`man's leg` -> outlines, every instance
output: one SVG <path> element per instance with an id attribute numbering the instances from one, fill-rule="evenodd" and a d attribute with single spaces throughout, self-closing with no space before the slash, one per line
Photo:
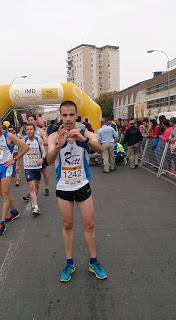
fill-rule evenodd
<path id="1" fill-rule="evenodd" d="M 14 220 L 20 216 L 20 215 L 17 209 L 15 208 L 11 193 L 10 191 L 9 198 L 9 205 L 8 214 L 6 216 L 6 222 L 8 222 Z"/>
<path id="2" fill-rule="evenodd" d="M 114 150 L 114 144 L 112 143 L 109 144 L 109 150 L 108 148 L 109 152 L 109 155 L 110 169 L 111 170 L 113 171 L 115 169 L 115 165 Z"/>
<path id="3" fill-rule="evenodd" d="M 85 239 L 87 244 L 90 257 L 89 267 L 89 271 L 94 274 L 98 279 L 103 280 L 107 278 L 107 274 L 106 272 L 97 260 L 96 251 L 95 235 L 94 218 L 94 212 L 92 196 L 90 196 L 87 200 L 79 202 L 78 201 L 78 206 L 81 212 L 82 219 L 84 228 L 84 233 Z"/>
<path id="4" fill-rule="evenodd" d="M 21 168 L 21 161 L 19 160 L 17 160 L 16 165 L 16 186 L 20 186 L 20 182 Z"/>
<path id="5" fill-rule="evenodd" d="M 108 148 L 106 143 L 102 144 L 103 149 L 102 158 L 103 158 L 104 172 L 109 172 L 109 157 Z"/>
<path id="6" fill-rule="evenodd" d="M 9 211 L 11 198 L 10 197 L 10 187 L 12 176 L 10 176 L 3 178 L 1 181 L 1 194 L 3 199 L 2 212 L 2 221 L 5 221 L 6 217 L 6 215 L 7 215 Z"/>
<path id="7" fill-rule="evenodd" d="M 45 195 L 48 196 L 49 194 L 49 177 L 47 167 L 46 167 L 44 168 L 43 168 L 41 172 L 42 172 L 44 178 L 45 188 Z"/>
<path id="8" fill-rule="evenodd" d="M 73 210 L 74 202 L 69 201 L 58 198 L 58 200 L 59 210 L 62 218 L 63 224 L 63 238 L 64 242 L 66 259 L 72 259 L 73 257 Z"/>
<path id="9" fill-rule="evenodd" d="M 31 200 L 34 206 L 38 205 L 37 204 L 37 197 L 35 189 L 35 181 L 30 181 L 26 184 L 28 184 L 28 189 L 30 194 Z"/>
<path id="10" fill-rule="evenodd" d="M 129 146 L 128 149 L 128 156 L 129 164 L 130 168 L 134 168 L 134 146 Z"/>
<path id="11" fill-rule="evenodd" d="M 140 149 L 139 144 L 140 143 L 138 143 L 134 145 L 135 159 L 135 166 L 138 166 L 139 154 Z"/>
<path id="12" fill-rule="evenodd" d="M 38 195 L 40 187 L 40 181 L 39 180 L 35 180 L 35 189 L 36 197 Z"/>
<path id="13" fill-rule="evenodd" d="M 59 210 L 62 218 L 63 224 L 63 237 L 65 249 L 65 254 L 67 261 L 66 265 L 63 271 L 61 272 L 60 279 L 61 282 L 68 282 L 70 281 L 72 277 L 72 273 L 76 272 L 75 271 L 75 268 L 73 260 L 73 210 L 74 202 L 58 198 L 58 200 Z"/>
<path id="14" fill-rule="evenodd" d="M 91 258 L 96 258 L 96 251 L 95 236 L 94 217 L 94 212 L 92 196 L 90 196 L 87 200 L 80 202 L 78 202 L 78 206 L 81 212 L 82 219 L 84 228 L 84 236 L 87 244 L 90 257 Z"/>

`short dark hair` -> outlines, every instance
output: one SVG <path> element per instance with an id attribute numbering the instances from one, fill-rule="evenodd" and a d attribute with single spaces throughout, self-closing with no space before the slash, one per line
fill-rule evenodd
<path id="1" fill-rule="evenodd" d="M 30 123 L 26 124 L 26 128 L 30 126 L 32 126 L 34 129 L 35 131 L 35 125 L 33 124 L 28 124 Z"/>
<path id="2" fill-rule="evenodd" d="M 173 117 L 169 120 L 173 123 L 176 124 L 176 117 Z"/>
<path id="3" fill-rule="evenodd" d="M 67 100 L 63 102 L 62 102 L 60 106 L 60 112 L 62 108 L 62 107 L 66 106 L 67 107 L 75 107 L 77 113 L 77 107 L 76 103 L 72 102 L 74 101 Z"/>
<path id="4" fill-rule="evenodd" d="M 36 116 L 31 114 L 31 115 L 28 116 L 28 120 L 30 117 L 34 118 L 34 120 L 36 120 Z"/>
<path id="5" fill-rule="evenodd" d="M 166 120 L 163 120 L 163 125 L 167 126 L 165 127 L 170 127 L 170 121 L 168 119 L 164 119 Z"/>

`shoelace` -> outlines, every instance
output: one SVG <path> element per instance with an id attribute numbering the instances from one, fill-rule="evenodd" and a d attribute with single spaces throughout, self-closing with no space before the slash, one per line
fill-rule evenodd
<path id="1" fill-rule="evenodd" d="M 96 262 L 94 263 L 99 270 L 100 272 L 102 269 L 102 267 L 100 263 Z"/>
<path id="2" fill-rule="evenodd" d="M 72 265 L 67 264 L 64 270 L 63 271 L 64 273 L 68 273 L 70 270 L 68 269 L 72 268 Z"/>

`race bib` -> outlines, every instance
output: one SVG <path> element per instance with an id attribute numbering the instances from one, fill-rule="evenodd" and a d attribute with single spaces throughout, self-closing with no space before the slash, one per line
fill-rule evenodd
<path id="1" fill-rule="evenodd" d="M 2 148 L 0 148 L 0 160 L 2 160 L 4 155 L 4 149 Z"/>
<path id="2" fill-rule="evenodd" d="M 28 163 L 29 168 L 32 167 L 37 167 L 38 166 L 37 162 L 39 159 L 39 155 L 35 153 L 29 152 L 31 153 L 27 153 Z"/>
<path id="3" fill-rule="evenodd" d="M 70 166 L 63 166 L 62 169 L 61 174 L 61 178 L 64 184 L 70 185 L 74 185 L 82 182 L 83 178 L 83 173 L 82 166 L 68 167 Z"/>

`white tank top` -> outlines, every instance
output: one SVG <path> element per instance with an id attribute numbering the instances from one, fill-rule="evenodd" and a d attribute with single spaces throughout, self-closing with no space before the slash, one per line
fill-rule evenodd
<path id="1" fill-rule="evenodd" d="M 72 142 L 74 143 L 68 143 L 63 146 L 59 153 L 55 163 L 57 184 L 56 189 L 66 191 L 73 191 L 77 190 L 81 188 L 89 182 L 90 178 L 90 172 L 88 163 L 89 161 L 89 148 L 87 144 L 77 141 Z"/>
<path id="2" fill-rule="evenodd" d="M 8 147 L 7 141 L 8 133 L 6 132 L 5 131 L 1 137 L 0 135 L 0 164 L 5 164 L 8 160 L 12 160 L 13 158 L 13 146 L 8 145 L 10 146 Z M 9 150 L 10 148 L 11 150 L 11 151 Z"/>
<path id="3" fill-rule="evenodd" d="M 41 136 L 41 129 L 39 128 L 38 127 L 35 133 L 35 137 L 40 138 Z"/>
<path id="4" fill-rule="evenodd" d="M 36 136 L 33 141 L 30 141 L 28 137 L 25 138 L 25 142 L 28 146 L 29 144 L 29 149 L 27 153 L 23 156 L 24 169 L 41 169 L 42 167 L 42 165 L 38 165 L 37 162 L 41 157 L 40 147 L 38 142 L 38 138 Z"/>

